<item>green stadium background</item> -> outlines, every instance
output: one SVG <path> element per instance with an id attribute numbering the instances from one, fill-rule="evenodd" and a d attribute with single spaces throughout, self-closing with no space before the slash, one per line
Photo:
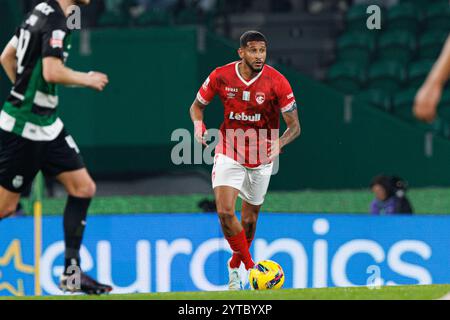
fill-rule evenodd
<path id="1" fill-rule="evenodd" d="M 94 176 L 119 176 L 171 172 L 210 171 L 207 165 L 173 165 L 170 159 L 170 152 L 175 143 L 170 141 L 171 132 L 178 128 L 192 129 L 188 110 L 200 85 L 213 68 L 237 59 L 236 50 L 237 44 L 210 32 L 187 26 L 171 26 L 131 29 L 114 28 L 91 30 L 88 35 L 76 33 L 69 63 L 72 68 L 88 71 L 94 68 L 108 73 L 112 84 L 101 94 L 81 89 L 61 89 L 62 96 L 60 110 L 63 120 L 81 148 L 88 167 Z M 275 65 L 291 82 L 298 101 L 302 130 L 302 137 L 287 148 L 281 159 L 279 172 L 271 181 L 271 191 L 290 191 L 294 193 L 277 193 L 273 195 L 286 195 L 288 210 L 292 209 L 288 203 L 298 204 L 304 195 L 309 196 L 311 192 L 295 193 L 299 190 L 329 190 L 366 189 L 372 177 L 380 173 L 396 174 L 406 179 L 412 188 L 447 187 L 450 183 L 450 141 L 437 134 L 431 135 L 431 153 L 426 153 L 426 138 L 433 132 L 431 127 L 407 121 L 372 106 L 369 101 L 337 90 L 281 65 Z M 0 42 L 5 45 L 20 17 L 14 7 L 15 1 L 2 0 L 5 9 L 0 12 L 2 23 Z M 358 211 L 366 210 L 370 197 L 367 191 L 343 192 L 352 204 L 347 208 Z M 223 116 L 221 104 L 217 99 L 208 108 L 206 119 L 207 127 L 218 127 Z M 443 198 L 433 207 L 425 207 L 430 203 L 426 189 L 417 194 L 419 211 L 441 212 L 446 203 Z M 318 212 L 320 205 L 324 205 L 335 191 L 312 193 L 312 198 L 302 199 L 313 206 Z M 2 74 L 0 85 L 2 96 L 7 95 L 10 85 Z M 345 211 L 341 200 L 333 211 Z M 185 205 L 186 210 L 191 210 L 191 205 Z M 445 194 L 445 189 L 438 189 Z"/>

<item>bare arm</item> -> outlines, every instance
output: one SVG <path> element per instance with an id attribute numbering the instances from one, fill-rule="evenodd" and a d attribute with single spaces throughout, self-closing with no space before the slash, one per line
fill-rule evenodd
<path id="1" fill-rule="evenodd" d="M 8 77 L 13 84 L 15 83 L 16 77 L 17 64 L 16 53 L 16 48 L 12 45 L 9 43 L 5 48 L 0 57 L 0 61 Z"/>
<path id="2" fill-rule="evenodd" d="M 190 108 L 190 117 L 194 124 L 194 136 L 197 142 L 198 142 L 206 146 L 207 146 L 205 139 L 205 135 L 207 134 L 206 126 L 205 126 L 203 121 L 204 115 L 204 110 L 206 106 L 199 102 L 196 98 Z"/>
<path id="3" fill-rule="evenodd" d="M 195 121 L 203 121 L 203 118 L 204 110 L 206 106 L 202 104 L 201 104 L 196 98 L 190 108 L 190 115 L 193 122 L 195 123 Z"/>
<path id="4" fill-rule="evenodd" d="M 102 91 L 109 82 L 108 77 L 104 74 L 97 72 L 90 72 L 88 73 L 78 72 L 66 67 L 63 63 L 61 59 L 54 57 L 47 57 L 43 59 L 43 77 L 47 82 L 52 83 L 70 86 L 77 86 L 86 87 L 94 89 L 98 91 Z"/>
<path id="5" fill-rule="evenodd" d="M 275 144 L 271 144 L 269 153 L 272 160 L 279 154 L 281 149 L 293 141 L 300 136 L 301 130 L 297 109 L 293 109 L 295 110 L 282 113 L 283 118 L 287 126 L 287 128 L 283 134 Z"/>
<path id="6" fill-rule="evenodd" d="M 286 112 L 282 113 L 283 118 L 287 126 L 286 130 L 283 134 L 280 139 L 280 149 L 290 143 L 298 137 L 300 136 L 301 130 L 300 124 L 298 116 L 298 112 L 295 108 L 295 110 L 288 112 Z"/>
<path id="7" fill-rule="evenodd" d="M 447 39 L 443 49 L 437 61 L 434 65 L 430 73 L 427 78 L 426 82 L 433 82 L 437 83 L 441 86 L 444 86 L 450 76 L 450 34 Z"/>
<path id="8" fill-rule="evenodd" d="M 416 95 L 413 110 L 416 117 L 420 120 L 431 122 L 436 118 L 437 107 L 441 97 L 443 88 L 450 75 L 450 36 L 449 36 L 441 53 L 424 83 Z"/>

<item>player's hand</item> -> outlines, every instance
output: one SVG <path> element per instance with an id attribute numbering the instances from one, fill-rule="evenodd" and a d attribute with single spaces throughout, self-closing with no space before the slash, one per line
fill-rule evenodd
<path id="1" fill-rule="evenodd" d="M 205 135 L 207 135 L 207 130 L 205 125 L 203 121 L 197 120 L 199 121 L 194 121 L 194 136 L 197 142 L 206 146 L 208 146 L 206 142 Z"/>
<path id="2" fill-rule="evenodd" d="M 442 88 L 440 85 L 431 83 L 425 83 L 419 90 L 416 95 L 413 110 L 415 117 L 420 120 L 430 123 L 435 119 L 437 107 L 442 94 Z"/>
<path id="3" fill-rule="evenodd" d="M 109 82 L 108 76 L 105 74 L 98 72 L 94 72 L 92 71 L 88 73 L 88 83 L 87 85 L 88 87 L 98 91 L 103 91 L 106 86 Z"/>
<path id="4" fill-rule="evenodd" d="M 278 139 L 274 140 L 268 140 L 269 144 L 268 147 L 268 151 L 269 159 L 272 161 L 281 153 L 281 149 L 280 140 Z"/>

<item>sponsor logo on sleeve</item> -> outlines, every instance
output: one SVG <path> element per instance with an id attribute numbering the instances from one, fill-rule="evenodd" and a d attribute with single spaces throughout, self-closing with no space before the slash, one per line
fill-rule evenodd
<path id="1" fill-rule="evenodd" d="M 35 7 L 35 10 L 42 12 L 43 14 L 47 16 L 56 11 L 51 7 L 51 6 L 44 2 L 43 2 L 39 4 Z"/>
<path id="2" fill-rule="evenodd" d="M 205 81 L 202 86 L 203 89 L 206 90 L 208 89 L 208 86 L 210 82 L 210 78 L 208 77 Z"/>
<path id="3" fill-rule="evenodd" d="M 50 40 L 50 46 L 53 48 L 63 48 L 64 38 L 66 34 L 64 31 L 60 30 L 56 30 L 52 32 L 52 37 Z"/>

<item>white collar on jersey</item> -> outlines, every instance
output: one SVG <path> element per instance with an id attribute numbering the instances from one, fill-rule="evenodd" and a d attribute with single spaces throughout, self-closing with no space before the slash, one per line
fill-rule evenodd
<path id="1" fill-rule="evenodd" d="M 258 73 L 258 75 L 254 77 L 254 78 L 249 81 L 247 81 L 240 75 L 238 67 L 241 62 L 242 61 L 237 61 L 235 65 L 235 70 L 238 77 L 246 86 L 249 86 L 255 82 L 262 74 L 264 70 L 265 66 L 266 65 L 264 65 L 262 70 Z"/>

